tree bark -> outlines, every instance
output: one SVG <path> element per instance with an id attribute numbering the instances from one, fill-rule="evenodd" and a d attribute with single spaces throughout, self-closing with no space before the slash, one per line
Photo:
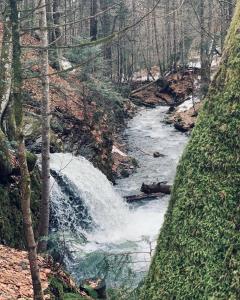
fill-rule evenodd
<path id="1" fill-rule="evenodd" d="M 98 23 L 97 18 L 93 17 L 97 14 L 97 0 L 91 0 L 90 3 L 90 14 L 92 17 L 90 20 L 90 35 L 91 41 L 95 41 L 97 40 L 98 28 Z"/>
<path id="2" fill-rule="evenodd" d="M 46 251 L 47 247 L 47 241 L 49 225 L 49 212 L 50 190 L 50 111 L 49 88 L 49 79 L 48 75 L 49 71 L 48 58 L 48 33 L 46 28 L 47 26 L 46 9 L 45 4 L 46 4 L 45 0 L 41 0 L 41 7 L 39 10 L 40 20 L 40 29 L 41 45 L 45 48 L 41 50 L 41 63 L 42 69 L 41 68 L 42 91 L 42 154 L 41 152 L 42 160 L 42 196 L 40 210 L 39 240 L 38 247 L 38 251 L 42 252 Z"/>
<path id="3" fill-rule="evenodd" d="M 7 4 L 6 5 L 3 26 L 3 34 L 1 51 L 0 66 L 0 71 L 1 69 L 0 76 L 0 123 L 2 123 L 3 117 L 7 107 L 10 99 L 11 81 L 11 75 L 12 53 L 12 39 L 11 26 L 11 22 L 9 14 L 9 8 Z"/>
<path id="4" fill-rule="evenodd" d="M 201 37 L 200 44 L 200 50 L 201 70 L 201 82 L 203 95 L 205 95 L 207 92 L 210 81 L 210 62 L 208 58 L 208 47 L 209 47 L 206 36 L 206 30 L 208 33 L 208 29 L 205 26 L 205 1 L 207 0 L 200 0 L 199 17 L 201 29 L 200 34 L 200 39 Z"/>
<path id="5" fill-rule="evenodd" d="M 20 43 L 19 26 L 17 2 L 14 0 L 9 0 L 11 11 L 12 32 L 13 42 L 13 57 L 12 68 L 13 76 L 12 93 L 15 106 L 15 116 L 17 128 L 18 157 L 21 175 L 21 205 L 23 217 L 24 228 L 28 252 L 34 295 L 34 300 L 43 300 L 44 298 L 42 290 L 40 276 L 37 259 L 36 244 L 33 231 L 30 205 L 31 193 L 31 183 L 30 176 L 27 165 L 25 145 L 24 141 L 23 124 L 22 80 L 21 71 L 22 73 L 21 64 L 21 50 Z"/>
<path id="6" fill-rule="evenodd" d="M 112 49 L 111 44 L 107 44 L 103 46 L 104 48 L 104 59 L 106 60 L 107 66 L 106 70 L 104 73 L 104 75 L 109 77 L 112 78 Z M 105 12 L 102 17 L 102 31 L 103 37 L 109 36 L 112 32 L 111 27 L 111 19 L 110 14 L 109 12 Z M 110 2 L 112 1 L 106 0 L 100 0 L 100 9 L 103 11 L 107 10 L 111 3 Z"/>

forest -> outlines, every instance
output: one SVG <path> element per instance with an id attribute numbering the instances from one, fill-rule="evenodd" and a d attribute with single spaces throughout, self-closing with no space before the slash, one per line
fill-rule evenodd
<path id="1" fill-rule="evenodd" d="M 0 0 L 0 270 L 0 300 L 28 299 L 41 300 L 90 300 L 97 299 L 120 300 L 240 299 L 240 29 L 240 0 L 11 0 Z"/>

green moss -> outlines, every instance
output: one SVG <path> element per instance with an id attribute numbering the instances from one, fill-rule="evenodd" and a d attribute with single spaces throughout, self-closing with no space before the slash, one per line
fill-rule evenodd
<path id="1" fill-rule="evenodd" d="M 98 298 L 98 294 L 97 293 L 92 287 L 88 285 L 85 285 L 83 286 L 86 291 L 87 291 L 88 295 L 90 295 L 90 297 L 94 298 L 92 299 L 97 299 Z"/>
<path id="2" fill-rule="evenodd" d="M 19 188 L 14 184 L 8 184 L 4 185 L 0 185 L 0 243 L 6 244 L 13 247 L 20 248 L 24 248 L 25 246 L 22 217 L 20 199 Z M 38 223 L 39 210 L 40 192 L 40 180 L 39 175 L 36 170 L 31 176 L 32 193 L 31 198 L 31 207 L 32 211 L 33 223 L 35 231 L 36 231 Z"/>
<path id="3" fill-rule="evenodd" d="M 168 211 L 165 217 L 165 221 L 159 237 L 155 255 L 152 262 L 149 273 L 144 283 L 139 299 L 143 300 L 182 299 L 240 299 L 240 162 L 240 51 L 240 2 L 238 1 L 237 9 L 226 44 L 226 49 L 220 69 L 211 87 L 188 146 L 185 151 L 177 170 L 177 174 Z"/>
<path id="4" fill-rule="evenodd" d="M 12 171 L 11 158 L 7 142 L 6 138 L 4 134 L 0 128 L 0 178 L 1 182 L 3 181 L 4 177 L 8 176 L 11 172 Z"/>
<path id="5" fill-rule="evenodd" d="M 71 293 L 67 293 L 65 294 L 64 295 L 64 300 L 85 300 L 88 298 L 83 298 L 82 296 L 75 294 Z"/>
<path id="6" fill-rule="evenodd" d="M 51 294 L 51 299 L 58 300 L 88 300 L 79 294 L 75 292 L 72 288 L 68 287 L 65 282 L 63 282 L 60 278 L 52 276 L 49 281 L 49 290 Z"/>
<path id="7" fill-rule="evenodd" d="M 32 172 L 35 166 L 36 166 L 37 160 L 37 156 L 34 154 L 28 151 L 27 150 L 26 155 L 27 163 L 29 171 L 30 172 Z"/>
<path id="8" fill-rule="evenodd" d="M 62 300 L 64 300 L 64 286 L 62 282 L 58 279 L 54 277 L 52 277 L 49 282 L 50 288 L 50 290 L 55 299 Z"/>

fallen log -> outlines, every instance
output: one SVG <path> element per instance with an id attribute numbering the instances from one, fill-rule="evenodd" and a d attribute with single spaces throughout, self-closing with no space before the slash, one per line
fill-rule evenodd
<path id="1" fill-rule="evenodd" d="M 150 200 L 155 199 L 163 195 L 162 194 L 162 193 L 147 194 L 143 193 L 142 194 L 127 196 L 126 196 L 123 198 L 127 201 L 125 202 L 131 203 L 143 200 Z"/>
<path id="2" fill-rule="evenodd" d="M 156 105 L 155 104 L 147 103 L 143 101 L 133 97 L 129 97 L 130 100 L 136 105 L 143 106 L 149 108 L 156 108 Z"/>
<path id="3" fill-rule="evenodd" d="M 171 185 L 166 184 L 166 182 L 158 182 L 160 183 L 146 184 L 142 183 L 141 192 L 142 192 L 146 194 L 152 194 L 157 193 L 170 194 L 171 192 Z"/>
<path id="4" fill-rule="evenodd" d="M 136 89 L 132 91 L 131 92 L 129 96 L 130 96 L 130 97 L 139 92 L 153 85 L 158 81 L 156 80 L 154 81 L 153 81 Z"/>
<path id="5" fill-rule="evenodd" d="M 159 88 L 160 86 L 161 88 L 159 92 L 163 91 L 169 88 L 169 84 L 167 80 L 163 78 L 158 78 L 158 79 L 138 88 L 135 90 L 131 91 L 130 95 L 129 95 L 130 97 L 139 92 L 155 84 L 158 84 Z"/>

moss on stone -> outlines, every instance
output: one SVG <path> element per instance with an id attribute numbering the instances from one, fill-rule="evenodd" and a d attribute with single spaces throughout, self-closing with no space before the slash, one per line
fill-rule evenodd
<path id="1" fill-rule="evenodd" d="M 50 292 L 52 300 L 87 300 L 87 299 L 83 297 L 78 293 L 74 292 L 74 290 L 66 285 L 67 284 L 60 279 L 60 278 L 53 276 L 51 276 L 49 280 L 49 286 L 48 291 Z"/>
<path id="2" fill-rule="evenodd" d="M 49 281 L 49 288 L 52 295 L 52 299 L 64 300 L 64 286 L 62 282 L 58 279 L 54 277 L 51 277 Z"/>
<path id="3" fill-rule="evenodd" d="M 236 12 L 227 38 L 225 51 L 219 71 L 212 85 L 189 143 L 179 164 L 171 199 L 163 227 L 160 233 L 155 255 L 152 262 L 149 273 L 144 283 L 139 299 L 143 300 L 182 299 L 240 299 L 240 155 L 240 39 L 240 1 L 238 1 Z"/>
<path id="4" fill-rule="evenodd" d="M 0 243 L 17 248 L 24 248 L 25 246 L 22 217 L 20 199 L 19 189 L 16 184 L 8 183 L 9 184 L 0 185 Z M 40 194 L 40 178 L 37 170 L 31 174 L 32 195 L 31 193 L 31 206 L 33 219 L 33 223 L 35 231 L 36 231 L 38 223 L 39 212 Z"/>

